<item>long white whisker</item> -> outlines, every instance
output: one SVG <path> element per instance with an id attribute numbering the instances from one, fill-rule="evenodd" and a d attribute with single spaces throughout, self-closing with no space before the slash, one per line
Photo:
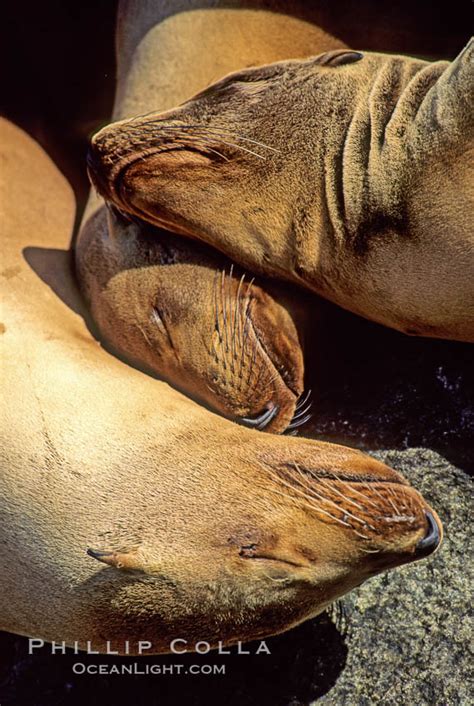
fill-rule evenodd
<path id="1" fill-rule="evenodd" d="M 195 123 L 183 124 L 163 125 L 162 130 L 167 129 L 173 129 L 177 130 L 181 129 L 186 130 L 199 129 L 204 132 L 211 133 L 218 135 L 228 135 L 256 145 L 277 153 L 282 152 L 280 150 L 260 141 L 242 135 L 242 134 L 220 127 L 213 127 L 203 124 Z M 153 124 L 157 124 L 164 121 L 160 120 L 148 121 Z M 137 130 L 142 132 L 143 128 L 137 126 Z"/>

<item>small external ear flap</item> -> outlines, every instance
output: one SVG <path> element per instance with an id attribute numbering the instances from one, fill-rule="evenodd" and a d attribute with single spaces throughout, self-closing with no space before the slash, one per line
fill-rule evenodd
<path id="1" fill-rule="evenodd" d="M 339 49 L 341 50 L 333 50 L 322 54 L 317 57 L 316 61 L 319 65 L 335 67 L 356 62 L 363 58 L 363 54 L 360 52 L 349 50 Z"/>
<path id="2" fill-rule="evenodd" d="M 118 569 L 129 570 L 144 570 L 142 558 L 139 556 L 138 549 L 126 550 L 116 552 L 112 551 L 104 551 L 87 548 L 87 554 L 101 562 Z"/>

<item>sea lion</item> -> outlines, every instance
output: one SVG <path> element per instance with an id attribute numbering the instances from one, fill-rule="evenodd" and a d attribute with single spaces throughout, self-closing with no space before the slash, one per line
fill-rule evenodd
<path id="1" fill-rule="evenodd" d="M 102 339 L 127 360 L 171 382 L 177 387 L 229 418 L 247 426 L 271 432 L 292 431 L 308 418 L 308 406 L 304 404 L 302 344 L 304 309 L 297 304 L 298 300 L 276 291 L 273 296 L 244 274 L 238 272 L 227 259 L 201 246 L 142 223 L 125 220 L 112 209 L 107 218 L 99 211 L 87 222 L 76 247 L 77 270 L 82 290 Z"/>
<path id="2" fill-rule="evenodd" d="M 362 316 L 410 334 L 474 341 L 474 200 L 473 157 L 474 97 L 473 40 L 454 61 L 432 63 L 406 57 L 335 49 L 310 59 L 285 61 L 235 72 L 205 89 L 174 110 L 160 111 L 105 127 L 92 139 L 91 174 L 100 193 L 124 211 L 152 223 L 207 242 L 250 270 L 295 282 Z"/>
<path id="3" fill-rule="evenodd" d="M 193 403 L 168 386 L 129 367 L 102 349 L 89 333 L 80 314 L 85 312 L 73 279 L 67 251 L 74 217 L 73 191 L 41 148 L 17 127 L 0 120 L 2 170 L 0 186 L 4 250 L 1 277 L 4 290 L 1 335 L 4 388 L 2 407 L 0 534 L 6 562 L 0 576 L 0 628 L 78 647 L 137 653 L 139 641 L 151 641 L 150 652 L 168 652 L 174 638 L 230 644 L 283 631 L 317 613 L 344 592 L 382 570 L 429 555 L 441 542 L 442 527 L 436 514 L 398 473 L 356 450 L 320 442 L 263 434 L 234 424 Z"/>
<path id="4" fill-rule="evenodd" d="M 310 418 L 304 390 L 303 341 L 308 315 L 297 294 L 268 283 L 241 279 L 245 274 L 220 254 L 139 221 L 127 221 L 118 210 L 101 208 L 96 201 L 88 211 L 75 245 L 77 278 L 102 340 L 127 359 L 160 376 L 227 417 L 245 425 L 272 432 L 292 431 Z M 167 4 L 125 3 L 119 5 L 117 41 L 117 93 L 114 115 L 116 119 L 157 108 L 169 108 L 232 69 L 294 56 L 308 56 L 317 48 L 341 47 L 345 44 L 311 24 L 299 19 L 251 9 L 192 9 L 195 3 L 184 3 L 189 11 L 167 18 Z M 101 177 L 91 162 L 88 167 L 95 181 Z M 242 142 L 243 150 L 252 149 L 252 143 Z M 193 38 L 198 32 L 201 38 L 199 47 Z M 145 39 L 135 46 L 144 33 Z"/>

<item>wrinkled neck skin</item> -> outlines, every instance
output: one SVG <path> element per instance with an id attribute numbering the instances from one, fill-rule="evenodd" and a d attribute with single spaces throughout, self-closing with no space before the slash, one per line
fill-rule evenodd
<path id="1" fill-rule="evenodd" d="M 279 173 L 262 176 L 266 188 L 258 190 L 258 179 L 250 187 L 256 193 L 263 193 L 262 204 L 253 200 L 253 208 L 270 204 L 275 214 L 268 228 L 253 215 L 248 232 L 239 235 L 242 244 L 230 228 L 213 232 L 210 241 L 238 260 L 249 254 L 246 264 L 299 283 L 355 313 L 410 334 L 474 341 L 473 297 L 474 225 L 473 126 L 474 115 L 473 42 L 452 63 L 438 62 L 431 64 L 413 59 L 365 53 L 361 61 L 345 66 L 321 68 L 327 76 L 314 85 L 301 67 L 289 65 L 285 81 L 300 81 L 295 102 L 278 93 L 271 114 L 280 116 L 270 129 L 248 134 L 282 150 L 282 156 L 273 156 Z M 226 231 L 230 241 L 216 239 Z M 194 120 L 197 116 L 191 101 L 189 109 Z M 283 124 L 287 108 L 288 133 Z M 300 124 L 303 110 L 308 123 Z M 257 103 L 253 117 L 257 119 L 259 108 Z"/>
<path id="2" fill-rule="evenodd" d="M 315 290 L 354 312 L 410 334 L 473 341 L 474 337 L 474 310 L 468 304 L 474 298 L 474 144 L 474 72 L 473 45 L 472 41 L 453 62 L 430 63 L 398 57 L 366 56 L 369 81 L 362 76 L 358 86 L 353 84 L 355 110 L 338 124 L 338 131 L 322 150 L 320 175 L 316 193 L 323 195 L 327 207 L 320 252 L 314 261 L 314 268 L 306 270 L 306 252 L 293 271 Z"/>
<path id="3" fill-rule="evenodd" d="M 275 274 L 287 276 L 353 312 L 409 334 L 474 341 L 474 313 L 471 305 L 474 295 L 474 181 L 473 166 L 474 91 L 473 42 L 452 62 L 428 63 L 414 59 L 367 54 L 357 63 L 332 69 L 341 77 L 322 83 L 324 115 L 318 110 L 316 90 L 312 93 L 315 120 L 323 120 L 324 132 L 316 124 L 304 143 L 296 141 L 284 159 L 296 161 L 297 188 L 290 177 L 282 189 L 291 195 L 287 213 L 280 217 L 287 224 L 285 241 L 274 237 L 261 256 L 264 270 L 275 264 Z M 272 196 L 283 196 L 276 188 Z M 310 152 L 310 165 L 304 152 Z"/>

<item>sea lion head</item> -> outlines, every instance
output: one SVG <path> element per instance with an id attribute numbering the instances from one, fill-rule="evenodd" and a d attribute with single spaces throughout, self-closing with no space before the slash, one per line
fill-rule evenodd
<path id="1" fill-rule="evenodd" d="M 233 433 L 226 443 L 229 458 L 238 450 L 239 468 L 229 466 L 224 477 L 211 479 L 212 470 L 191 468 L 178 488 L 169 488 L 170 500 L 154 495 L 152 481 L 147 494 L 155 499 L 154 518 L 141 516 L 142 536 L 133 544 L 124 545 L 108 531 L 106 543 L 90 547 L 90 556 L 111 567 L 100 573 L 101 588 L 95 607 L 102 634 L 110 633 L 118 639 L 150 639 L 161 651 L 175 637 L 227 644 L 264 637 L 287 629 L 321 612 L 337 598 L 379 572 L 426 557 L 435 551 L 441 542 L 442 530 L 439 518 L 417 491 L 389 467 L 353 449 L 319 442 L 263 435 L 258 456 Z"/>
<path id="2" fill-rule="evenodd" d="M 338 50 L 305 60 L 291 60 L 231 73 L 174 110 L 142 116 L 106 127 L 93 138 L 90 155 L 91 172 L 98 189 L 121 208 L 151 222 L 209 243 L 251 270 L 296 281 L 354 311 L 401 328 L 399 310 L 385 315 L 386 306 L 373 301 L 395 296 L 382 277 L 378 279 L 377 256 L 390 243 L 408 234 L 415 243 L 421 236 L 431 243 L 433 202 L 443 213 L 443 188 L 438 193 L 430 181 L 432 154 L 441 155 L 457 166 L 454 155 L 462 154 L 463 165 L 469 160 L 468 144 L 472 130 L 472 60 L 474 45 L 472 41 L 454 62 L 430 62 L 407 57 Z M 454 205 L 449 225 L 456 232 L 463 228 Z M 374 266 L 357 277 L 370 255 Z M 400 289 L 396 268 L 389 283 Z"/>
<path id="3" fill-rule="evenodd" d="M 101 230 L 96 218 L 88 225 L 76 247 L 79 278 L 102 336 L 118 353 L 156 375 L 160 376 L 228 418 L 253 428 L 275 432 L 298 426 L 307 419 L 307 409 L 302 403 L 304 369 L 302 347 L 302 308 L 297 305 L 298 296 L 285 294 L 285 287 L 264 287 L 235 268 L 229 261 L 204 247 L 141 222 L 127 218 L 111 207 L 106 228 Z"/>
<path id="4" fill-rule="evenodd" d="M 254 268 L 278 274 L 279 262 L 293 257 L 299 247 L 306 248 L 307 230 L 313 231 L 308 252 L 317 258 L 321 231 L 329 227 L 328 199 L 340 200 L 339 186 L 332 168 L 341 157 L 341 141 L 351 122 L 358 93 L 368 92 L 374 75 L 386 59 L 378 55 L 363 55 L 358 52 L 340 50 L 302 61 L 292 60 L 244 70 L 228 75 L 176 109 L 154 113 L 109 125 L 93 136 L 88 159 L 91 179 L 101 194 L 120 208 L 147 221 L 208 242 Z M 321 191 L 321 178 L 326 176 L 326 192 Z"/>

